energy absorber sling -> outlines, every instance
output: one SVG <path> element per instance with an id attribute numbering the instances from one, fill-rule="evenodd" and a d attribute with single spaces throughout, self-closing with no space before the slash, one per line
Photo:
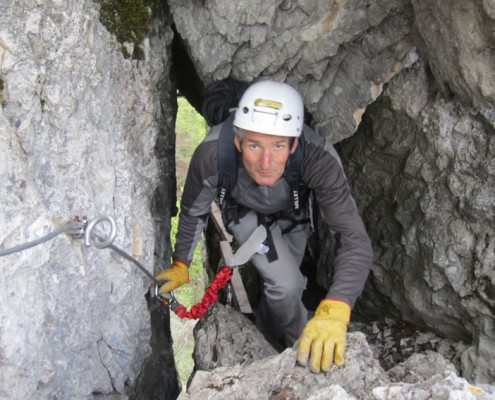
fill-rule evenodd
<path id="1" fill-rule="evenodd" d="M 202 318 L 210 306 L 218 300 L 218 291 L 224 288 L 232 277 L 233 273 L 233 268 L 237 268 L 242 266 L 248 262 L 254 255 L 260 251 L 267 236 L 267 229 L 263 226 L 258 226 L 251 234 L 249 238 L 241 245 L 233 255 L 228 257 L 225 261 L 227 265 L 222 268 L 216 276 L 214 280 L 206 291 L 201 301 L 190 308 L 189 312 L 185 306 L 179 303 L 172 292 L 169 292 L 167 298 L 162 297 L 158 291 L 160 283 L 154 285 L 154 300 L 170 308 L 178 317 L 183 318 L 195 319 Z"/>

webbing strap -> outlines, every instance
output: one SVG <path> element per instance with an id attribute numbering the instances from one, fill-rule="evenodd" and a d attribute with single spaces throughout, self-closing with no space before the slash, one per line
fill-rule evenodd
<path id="1" fill-rule="evenodd" d="M 226 196 L 230 196 L 230 192 L 235 186 L 237 178 L 237 154 L 234 143 L 233 135 L 233 122 L 235 114 L 231 113 L 229 117 L 224 122 L 220 131 L 218 142 L 217 160 L 219 195 L 219 200 L 220 206 L 222 206 Z"/>
<path id="2" fill-rule="evenodd" d="M 294 152 L 290 157 L 284 173 L 284 177 L 288 183 L 290 188 L 293 202 L 293 207 L 295 211 L 299 214 L 303 206 L 302 201 L 301 194 L 304 184 L 301 177 L 302 175 L 301 169 L 301 165 L 304 154 L 304 149 L 305 145 L 304 134 L 299 137 L 299 142 Z"/>
<path id="3" fill-rule="evenodd" d="M 230 196 L 230 192 L 235 186 L 237 182 L 237 154 L 234 142 L 233 124 L 235 113 L 231 113 L 224 122 L 221 128 L 218 141 L 217 161 L 218 175 L 219 199 L 219 206 L 223 208 L 226 197 Z M 304 133 L 299 137 L 299 143 L 294 152 L 290 157 L 285 171 L 284 176 L 289 185 L 293 199 L 293 209 L 298 212 L 303 208 L 302 190 L 304 186 L 301 177 L 301 165 L 304 154 L 305 142 Z M 237 223 L 238 218 L 235 214 L 235 222 Z"/>
<path id="4" fill-rule="evenodd" d="M 278 260 L 278 256 L 273 239 L 269 226 L 272 225 L 268 223 L 264 215 L 257 213 L 258 225 L 262 225 L 266 228 L 267 236 L 265 243 L 268 248 L 268 250 L 266 254 L 266 257 L 269 263 L 271 263 Z"/>

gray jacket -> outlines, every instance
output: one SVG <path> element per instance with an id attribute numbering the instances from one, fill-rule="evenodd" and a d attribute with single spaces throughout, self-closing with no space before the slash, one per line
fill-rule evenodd
<path id="1" fill-rule="evenodd" d="M 333 279 L 327 297 L 342 300 L 353 306 L 357 298 L 361 294 L 373 260 L 373 254 L 370 241 L 353 199 L 339 158 L 333 146 L 316 132 L 305 125 L 304 129 L 305 147 L 301 164 L 302 180 L 312 191 L 323 219 L 329 226 L 333 234 L 338 235 L 340 245 L 336 255 Z M 221 125 L 212 128 L 205 140 L 195 150 L 190 164 L 182 198 L 178 230 L 173 258 L 182 261 L 189 265 L 210 211 L 212 202 L 218 194 L 217 143 Z M 238 204 L 264 214 L 272 214 L 285 210 L 290 210 L 292 206 L 291 192 L 285 179 L 281 179 L 273 186 L 260 186 L 255 183 L 239 162 L 237 184 L 231 194 Z"/>

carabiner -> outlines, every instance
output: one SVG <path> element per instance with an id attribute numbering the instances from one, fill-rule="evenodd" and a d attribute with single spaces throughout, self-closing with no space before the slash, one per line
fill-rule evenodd
<path id="1" fill-rule="evenodd" d="M 159 293 L 159 285 L 155 283 L 154 288 L 154 297 L 160 302 L 165 304 L 169 304 L 173 302 L 177 302 L 177 301 L 173 292 L 174 291 L 167 292 L 167 296 L 164 296 Z"/>

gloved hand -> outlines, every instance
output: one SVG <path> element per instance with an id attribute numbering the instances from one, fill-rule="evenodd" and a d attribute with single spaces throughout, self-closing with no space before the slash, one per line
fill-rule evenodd
<path id="1" fill-rule="evenodd" d="M 346 338 L 347 326 L 350 320 L 350 316 L 351 310 L 349 305 L 342 301 L 325 299 L 319 305 L 313 318 L 308 321 L 298 341 L 298 351 L 297 360 L 300 365 L 306 366 L 309 358 L 310 370 L 314 373 L 319 373 L 320 369 L 324 371 L 329 371 L 334 360 L 336 365 L 342 365 L 344 362 L 344 355 L 346 344 Z"/>
<path id="2" fill-rule="evenodd" d="M 174 260 L 170 268 L 165 269 L 155 276 L 156 279 L 160 281 L 165 281 L 165 283 L 160 287 L 159 291 L 160 295 L 164 295 L 169 292 L 175 289 L 184 284 L 189 282 L 189 274 L 187 265 L 179 261 Z"/>

